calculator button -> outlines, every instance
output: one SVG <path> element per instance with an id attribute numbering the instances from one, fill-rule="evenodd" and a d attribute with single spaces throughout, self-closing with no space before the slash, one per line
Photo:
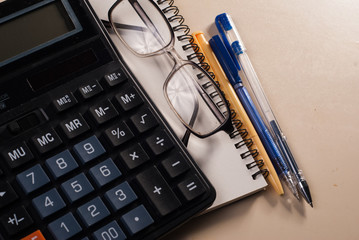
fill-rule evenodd
<path id="1" fill-rule="evenodd" d="M 142 204 L 134 209 L 123 215 L 121 218 L 122 223 L 124 224 L 131 235 L 133 235 L 144 229 L 152 224 L 154 221 L 146 209 Z"/>
<path id="2" fill-rule="evenodd" d="M 83 99 L 88 99 L 97 95 L 103 91 L 103 89 L 100 85 L 96 80 L 90 80 L 88 84 L 83 85 L 78 88 L 78 91 Z"/>
<path id="3" fill-rule="evenodd" d="M 112 147 L 116 147 L 128 141 L 134 137 L 134 135 L 128 127 L 124 122 L 119 122 L 105 130 L 105 135 L 106 137 L 109 141 Z"/>
<path id="4" fill-rule="evenodd" d="M 99 197 L 96 197 L 96 198 L 79 207 L 77 210 L 77 212 L 81 218 L 82 222 L 88 227 L 92 226 L 106 217 L 110 215 L 110 213 L 102 201 Z"/>
<path id="5" fill-rule="evenodd" d="M 184 173 L 188 170 L 190 169 L 189 165 L 180 153 L 176 153 L 163 160 L 161 164 L 166 171 L 168 175 L 172 178 L 179 176 Z"/>
<path id="6" fill-rule="evenodd" d="M 157 155 L 161 154 L 166 151 L 170 149 L 174 146 L 168 135 L 163 131 L 159 131 L 154 134 L 146 139 L 146 142 L 151 149 L 154 154 Z"/>
<path id="7" fill-rule="evenodd" d="M 32 219 L 26 210 L 23 206 L 21 206 L 4 215 L 0 217 L 0 221 L 3 227 L 5 228 L 6 232 L 10 235 L 14 235 L 20 232 L 33 224 L 33 220 Z"/>
<path id="8" fill-rule="evenodd" d="M 62 95 L 57 97 L 52 103 L 54 107 L 57 112 L 61 112 L 66 110 L 77 104 L 77 100 L 76 99 L 73 95 L 72 92 L 68 92 L 63 94 Z"/>
<path id="9" fill-rule="evenodd" d="M 18 199 L 18 196 L 14 190 L 8 182 L 4 182 L 0 183 L 0 209 L 6 206 L 11 203 L 17 199 Z"/>
<path id="10" fill-rule="evenodd" d="M 113 188 L 105 193 L 105 197 L 108 202 L 109 202 L 111 206 L 114 211 L 117 211 L 124 207 L 133 202 L 137 199 L 137 196 L 128 183 L 129 182 L 125 182 Z"/>
<path id="11" fill-rule="evenodd" d="M 65 194 L 69 201 L 73 202 L 85 196 L 95 190 L 83 173 L 80 174 L 68 180 L 61 185 L 61 188 Z"/>
<path id="12" fill-rule="evenodd" d="M 142 99 L 136 90 L 132 87 L 128 87 L 128 88 L 121 90 L 120 91 L 115 97 L 117 101 L 120 105 L 124 111 L 126 111 L 130 110 L 143 103 L 143 101 Z"/>
<path id="13" fill-rule="evenodd" d="M 122 175 L 121 173 L 111 158 L 108 159 L 96 165 L 89 170 L 89 173 L 92 178 L 95 182 L 98 187 L 101 187 L 120 177 Z"/>
<path id="14" fill-rule="evenodd" d="M 107 240 L 105 239 L 112 240 L 123 240 L 127 239 L 121 228 L 119 226 L 117 222 L 115 221 L 113 221 L 108 224 L 94 232 L 93 235 L 94 239 L 97 240 Z"/>
<path id="15" fill-rule="evenodd" d="M 51 189 L 51 190 L 37 197 L 32 200 L 32 203 L 38 212 L 42 219 L 64 208 L 66 205 L 65 203 L 59 194 L 56 189 Z"/>
<path id="16" fill-rule="evenodd" d="M 147 169 L 136 176 L 136 179 L 142 188 L 146 193 L 153 204 L 161 215 L 164 216 L 170 213 L 182 205 L 170 187 L 160 173 L 155 167 L 150 167 L 152 168 Z"/>
<path id="17" fill-rule="evenodd" d="M 158 125 L 158 123 L 156 119 L 152 113 L 148 108 L 144 108 L 146 109 L 142 109 L 137 113 L 130 118 L 131 120 L 138 132 L 142 133 L 153 128 Z"/>
<path id="18" fill-rule="evenodd" d="M 136 144 L 132 146 L 121 152 L 120 153 L 121 158 L 129 169 L 133 169 L 137 167 L 150 160 L 150 159 L 146 152 L 145 151 L 139 144 Z"/>
<path id="19" fill-rule="evenodd" d="M 68 173 L 77 168 L 78 168 L 78 164 L 77 163 L 71 154 L 69 150 L 66 150 L 46 160 L 45 164 L 53 176 L 56 179 Z"/>
<path id="20" fill-rule="evenodd" d="M 16 176 L 17 181 L 22 188 L 26 194 L 28 194 L 40 188 L 50 182 L 50 180 L 42 168 L 39 164 L 38 164 L 34 166 L 21 173 Z"/>
<path id="21" fill-rule="evenodd" d="M 62 141 L 56 132 L 52 129 L 50 129 L 42 131 L 38 134 L 37 134 L 31 138 L 32 142 L 38 151 L 39 153 L 43 154 L 52 150 L 62 144 Z"/>
<path id="22" fill-rule="evenodd" d="M 196 198 L 201 195 L 205 192 L 205 188 L 204 187 L 196 175 L 178 184 L 178 187 L 181 192 L 187 201 L 190 201 Z"/>
<path id="23" fill-rule="evenodd" d="M 83 164 L 84 164 L 100 156 L 105 153 L 105 149 L 95 135 L 87 139 L 82 141 L 74 146 L 74 150 L 77 155 Z"/>
<path id="24" fill-rule="evenodd" d="M 104 80 L 107 84 L 110 87 L 114 86 L 126 80 L 127 78 L 125 74 L 119 68 L 119 70 L 109 73 L 104 76 Z"/>
<path id="25" fill-rule="evenodd" d="M 46 240 L 40 230 L 38 230 L 34 232 L 21 239 L 22 240 Z"/>
<path id="26" fill-rule="evenodd" d="M 119 115 L 117 111 L 109 100 L 105 100 L 89 108 L 89 112 L 92 117 L 97 124 L 102 124 L 114 118 Z"/>
<path id="27" fill-rule="evenodd" d="M 3 158 L 5 159 L 10 168 L 15 168 L 20 166 L 34 159 L 33 155 L 28 147 L 25 142 L 20 142 L 19 144 L 15 144 L 9 147 L 5 150 L 2 153 Z"/>
<path id="28" fill-rule="evenodd" d="M 60 123 L 60 127 L 61 129 L 68 139 L 72 139 L 88 131 L 90 128 L 89 126 L 84 119 L 80 114 L 75 114 L 74 116 L 65 120 Z"/>
<path id="29" fill-rule="evenodd" d="M 82 231 L 82 228 L 74 217 L 72 213 L 67 213 L 67 214 L 50 223 L 48 226 L 48 228 L 52 235 L 56 240 L 66 240 L 74 236 L 78 233 Z"/>

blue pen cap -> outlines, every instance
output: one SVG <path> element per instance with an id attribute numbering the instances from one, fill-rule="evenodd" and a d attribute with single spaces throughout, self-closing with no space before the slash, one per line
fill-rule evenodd
<path id="1" fill-rule="evenodd" d="M 218 35 L 214 35 L 209 41 L 211 47 L 222 68 L 227 76 L 227 77 L 233 86 L 234 85 L 238 83 L 242 83 L 242 81 L 238 73 L 238 69 L 236 67 L 235 63 L 229 53 L 221 39 Z"/>
<path id="2" fill-rule="evenodd" d="M 216 24 L 217 22 L 222 25 L 223 29 L 223 30 L 227 31 L 232 30 L 232 26 L 230 21 L 229 20 L 228 16 L 230 16 L 226 13 L 223 13 L 216 16 Z"/>
<path id="3" fill-rule="evenodd" d="M 218 15 L 217 15 L 215 19 L 215 23 L 218 31 L 220 34 L 224 44 L 231 56 L 238 70 L 241 70 L 241 68 L 236 58 L 235 52 L 232 50 L 230 41 L 233 41 L 230 39 L 229 32 L 234 30 L 233 27 L 233 25 L 230 17 L 227 13 L 223 13 Z"/>

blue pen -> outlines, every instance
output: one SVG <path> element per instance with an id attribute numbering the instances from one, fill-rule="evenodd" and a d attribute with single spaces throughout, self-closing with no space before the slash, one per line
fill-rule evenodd
<path id="1" fill-rule="evenodd" d="M 292 175 L 284 161 L 268 129 L 264 123 L 253 102 L 238 73 L 238 70 L 234 62 L 226 48 L 218 35 L 217 35 L 210 39 L 209 42 L 212 49 L 223 69 L 225 73 L 232 85 L 244 107 L 264 146 L 269 156 L 279 170 L 280 170 L 279 175 L 282 180 L 287 184 L 293 194 L 298 198 L 299 198 L 298 192 Z"/>
<path id="2" fill-rule="evenodd" d="M 313 207 L 312 201 L 308 185 L 304 177 L 302 172 L 298 167 L 287 143 L 286 137 L 281 130 L 267 99 L 262 88 L 258 78 L 246 53 L 246 49 L 232 20 L 228 14 L 224 13 L 217 16 L 215 21 L 217 28 L 221 35 L 227 49 L 230 53 L 232 58 L 235 62 L 238 69 L 243 71 L 245 79 L 250 87 L 261 110 L 268 127 L 271 131 L 272 136 L 289 168 L 296 179 L 297 186 L 301 194 L 308 203 Z"/>

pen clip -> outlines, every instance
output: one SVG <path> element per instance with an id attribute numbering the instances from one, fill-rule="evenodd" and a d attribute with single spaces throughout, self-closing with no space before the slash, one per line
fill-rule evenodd
<path id="1" fill-rule="evenodd" d="M 238 70 L 235 63 L 232 58 L 229 52 L 225 46 L 221 39 L 218 35 L 216 35 L 211 38 L 209 42 L 213 51 L 215 54 L 223 69 L 227 75 L 230 75 L 229 79 L 234 85 L 239 83 L 242 84 L 242 81 L 238 73 Z"/>

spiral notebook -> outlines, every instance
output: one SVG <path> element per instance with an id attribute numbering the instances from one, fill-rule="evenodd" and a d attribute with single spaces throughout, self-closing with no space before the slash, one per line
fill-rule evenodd
<path id="1" fill-rule="evenodd" d="M 212 210 L 264 189 L 267 184 L 260 170 L 256 165 L 256 161 L 251 154 L 254 152 L 248 149 L 241 136 L 235 132 L 230 136 L 223 131 L 206 138 L 204 140 L 191 135 L 187 149 L 215 188 L 217 193 L 216 199 L 214 203 L 207 211 Z M 163 94 L 163 84 L 172 68 L 173 64 L 166 55 L 154 56 L 147 58 L 139 58 L 132 53 L 119 41 L 115 35 L 111 35 L 113 40 L 126 63 L 152 100 L 172 127 L 179 138 L 182 138 L 186 130 L 182 124 L 177 118 L 170 108 Z M 196 62 L 201 55 L 193 50 L 194 46 L 192 40 L 189 27 L 184 22 L 184 18 L 179 13 L 179 9 L 174 5 L 174 1 L 170 0 L 160 0 L 155 1 L 162 10 L 168 19 L 176 35 L 175 48 L 184 59 L 189 59 Z M 115 1 L 90 0 L 93 7 L 100 18 L 107 20 L 107 11 Z"/>

